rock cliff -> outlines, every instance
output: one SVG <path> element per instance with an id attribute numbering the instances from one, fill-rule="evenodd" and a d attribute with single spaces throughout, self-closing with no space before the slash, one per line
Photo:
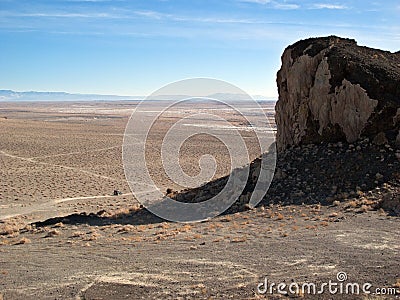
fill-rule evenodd
<path id="1" fill-rule="evenodd" d="M 345 141 L 352 143 L 362 138 L 368 137 L 376 143 L 383 144 L 390 142 L 400 144 L 400 52 L 393 53 L 385 51 L 358 46 L 355 40 L 346 39 L 332 36 L 321 38 L 312 38 L 300 41 L 286 48 L 282 56 L 282 66 L 277 75 L 277 82 L 279 93 L 279 99 L 276 106 L 277 144 L 278 151 L 282 151 L 293 146 L 312 143 Z"/>

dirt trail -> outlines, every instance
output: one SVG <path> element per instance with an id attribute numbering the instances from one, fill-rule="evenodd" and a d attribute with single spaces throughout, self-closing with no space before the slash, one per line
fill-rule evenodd
<path id="1" fill-rule="evenodd" d="M 120 145 L 116 146 L 115 146 L 97 149 L 82 151 L 78 151 L 66 153 L 57 154 L 51 155 L 39 156 L 28 158 L 32 160 L 33 160 L 45 158 L 58 157 L 73 155 L 88 153 L 99 152 L 110 150 L 123 147 Z"/>
<path id="2" fill-rule="evenodd" d="M 95 173 L 82 169 L 63 165 L 55 164 L 44 162 L 38 161 L 33 158 L 29 158 L 13 155 L 1 150 L 0 149 L 0 154 L 1 154 L 8 157 L 30 162 L 32 163 L 44 165 L 57 167 L 76 171 L 83 173 L 100 178 L 115 181 L 120 181 L 122 180 L 118 179 L 102 175 Z"/>

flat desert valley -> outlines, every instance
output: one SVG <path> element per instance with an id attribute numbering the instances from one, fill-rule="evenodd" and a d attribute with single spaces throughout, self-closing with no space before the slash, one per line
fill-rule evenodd
<path id="1" fill-rule="evenodd" d="M 335 280 L 338 272 L 345 272 L 353 282 L 370 282 L 375 287 L 400 287 L 400 267 L 399 220 L 382 211 L 366 210 L 361 213 L 346 208 L 346 204 L 326 205 L 260 205 L 254 209 L 242 211 L 232 211 L 208 221 L 190 224 L 167 222 L 143 209 L 132 194 L 125 177 L 122 159 L 122 151 L 125 128 L 131 114 L 138 103 L 134 101 L 109 102 L 18 102 L 0 103 L 0 299 L 277 299 L 285 296 L 258 293 L 257 286 L 267 278 L 273 282 L 311 282 L 320 283 Z M 189 115 L 188 125 L 195 127 L 199 120 L 189 118 L 195 112 L 211 111 L 232 124 L 230 128 L 216 121 L 208 125 L 228 135 L 234 130 L 238 130 L 246 143 L 250 162 L 262 154 L 254 132 L 258 128 L 250 128 L 241 115 L 216 104 L 198 103 L 195 107 L 191 105 L 176 107 L 161 115 L 157 123 L 153 126 L 146 142 L 146 161 L 149 172 L 161 190 L 179 192 L 184 188 L 171 180 L 163 170 L 161 147 L 166 131 L 177 121 Z M 200 170 L 199 159 L 208 153 L 214 157 L 217 167 L 211 181 L 230 174 L 230 154 L 225 145 L 216 138 L 203 133 L 189 138 L 180 148 L 179 161 L 184 172 L 194 177 Z M 274 129 L 274 102 L 261 102 L 264 111 Z M 146 104 L 148 114 L 161 111 L 157 100 Z M 316 299 L 332 299 L 330 294 L 310 295 L 298 294 L 294 296 Z M 352 299 L 355 295 L 338 295 L 338 299 Z M 374 299 L 375 295 L 363 295 L 364 299 Z M 247 103 L 242 103 L 243 111 Z"/>

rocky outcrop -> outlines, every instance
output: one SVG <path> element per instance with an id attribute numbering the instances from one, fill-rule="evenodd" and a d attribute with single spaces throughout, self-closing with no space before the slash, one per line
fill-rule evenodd
<path id="1" fill-rule="evenodd" d="M 372 141 L 378 134 L 377 142 L 400 142 L 400 52 L 394 53 L 358 46 L 354 40 L 332 36 L 321 38 L 312 38 L 298 42 L 286 48 L 282 56 L 282 66 L 277 75 L 277 81 L 279 93 L 279 99 L 276 106 L 277 144 L 278 152 L 293 146 L 312 143 L 346 141 L 352 143 L 361 138 L 369 137 Z"/>
<path id="2" fill-rule="evenodd" d="M 363 213 L 369 210 L 381 209 L 392 215 L 400 215 L 400 148 L 396 150 L 396 143 L 400 146 L 400 53 L 396 54 L 357 46 L 356 41 L 332 37 L 301 41 L 287 48 L 282 57 L 282 67 L 278 74 L 279 100 L 276 106 L 277 140 L 278 153 L 274 177 L 265 196 L 260 203 L 261 206 L 288 205 L 312 205 L 341 206 L 345 212 Z M 197 188 L 178 192 L 168 191 L 169 196 L 180 202 L 203 202 L 218 194 L 227 185 L 228 177 L 223 177 Z M 240 197 L 236 201 L 225 213 L 235 213 L 242 210 L 252 208 L 251 199 L 256 189 L 262 162 L 259 157 L 249 165 L 249 177 Z M 264 158 L 269 156 L 266 152 Z"/>

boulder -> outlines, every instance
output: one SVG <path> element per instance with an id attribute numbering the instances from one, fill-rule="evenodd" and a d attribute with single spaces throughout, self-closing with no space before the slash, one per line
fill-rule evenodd
<path id="1" fill-rule="evenodd" d="M 279 97 L 276 107 L 277 143 L 278 152 L 294 146 L 305 144 L 327 142 L 347 142 L 352 143 L 361 138 L 375 139 L 379 143 L 384 142 L 395 143 L 400 131 L 400 52 L 393 53 L 366 47 L 358 46 L 356 41 L 333 36 L 319 38 L 312 38 L 300 41 L 286 48 L 282 56 L 282 65 L 277 75 L 277 81 Z"/>

